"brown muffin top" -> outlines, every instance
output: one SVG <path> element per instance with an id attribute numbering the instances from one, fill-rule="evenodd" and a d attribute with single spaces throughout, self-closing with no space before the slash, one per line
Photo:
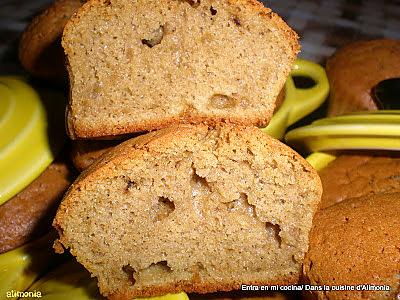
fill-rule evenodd
<path id="1" fill-rule="evenodd" d="M 363 284 L 376 285 L 386 285 L 390 286 L 390 291 L 329 291 L 324 293 L 320 292 L 319 299 L 394 299 L 400 292 L 400 193 L 389 193 L 350 199 L 317 212 L 310 235 L 310 247 L 304 262 L 304 272 L 311 284 L 326 285 L 359 285 Z"/>
<path id="2" fill-rule="evenodd" d="M 19 46 L 19 58 L 21 63 L 24 68 L 35 76 L 53 81 L 60 82 L 66 81 L 67 75 L 65 64 L 65 58 L 63 50 L 61 46 L 61 35 L 65 25 L 70 18 L 84 2 L 83 0 L 57 0 L 40 14 L 33 19 L 26 29 L 21 38 Z"/>
<path id="3" fill-rule="evenodd" d="M 400 77 L 400 41 L 385 39 L 380 40 L 358 41 L 350 44 L 338 50 L 328 61 L 326 66 L 331 92 L 328 113 L 329 116 L 341 115 L 349 112 L 367 110 L 376 110 L 378 108 L 372 96 L 372 89 L 380 82 L 386 79 Z"/>
<path id="4" fill-rule="evenodd" d="M 320 208 L 324 208 L 349 198 L 358 197 L 366 195 L 384 192 L 400 192 L 400 158 L 379 156 L 355 155 L 341 155 L 319 173 L 323 187 L 323 196 L 320 204 Z"/>
<path id="5" fill-rule="evenodd" d="M 0 253 L 8 251 L 20 246 L 33 239 L 51 230 L 51 223 L 62 196 L 71 183 L 74 178 L 74 173 L 71 168 L 63 160 L 58 160 L 49 165 L 45 171 L 36 179 L 22 191 L 5 203 L 0 206 Z"/>
<path id="6" fill-rule="evenodd" d="M 71 154 L 71 159 L 74 166 L 78 171 L 83 171 L 96 161 L 102 154 L 108 151 L 125 140 L 122 139 L 120 140 L 78 140 L 72 141 Z"/>

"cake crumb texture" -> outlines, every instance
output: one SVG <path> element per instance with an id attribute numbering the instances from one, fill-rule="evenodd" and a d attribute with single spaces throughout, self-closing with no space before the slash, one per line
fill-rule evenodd
<path id="1" fill-rule="evenodd" d="M 229 125 L 210 127 L 203 125 L 179 125 L 153 132 L 127 141 L 117 146 L 83 172 L 67 193 L 57 213 L 54 224 L 60 235 L 59 240 L 98 280 L 101 293 L 113 299 L 128 299 L 139 296 L 149 296 L 181 291 L 203 293 L 239 289 L 241 284 L 289 284 L 298 282 L 304 254 L 308 247 L 308 236 L 313 216 L 322 192 L 320 180 L 315 170 L 300 156 L 285 145 L 261 132 L 258 128 Z"/>
<path id="2" fill-rule="evenodd" d="M 255 0 L 209 0 L 195 1 L 173 0 L 134 0 L 91 0 L 82 6 L 66 25 L 63 35 L 62 44 L 66 52 L 71 90 L 68 117 L 69 135 L 73 138 L 86 138 L 116 135 L 158 129 L 176 123 L 203 123 L 214 124 L 220 121 L 266 126 L 273 113 L 276 99 L 290 71 L 299 50 L 298 37 L 281 18 Z"/>

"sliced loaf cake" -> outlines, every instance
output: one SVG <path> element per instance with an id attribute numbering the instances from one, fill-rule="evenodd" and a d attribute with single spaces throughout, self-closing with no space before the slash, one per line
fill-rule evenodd
<path id="1" fill-rule="evenodd" d="M 82 6 L 76 15 L 67 23 L 63 35 L 62 44 L 66 52 L 71 89 L 68 117 L 68 128 L 71 138 L 86 138 L 108 136 L 157 129 L 176 123 L 195 123 L 204 122 L 210 124 L 222 121 L 263 126 L 268 123 L 274 110 L 276 98 L 284 83 L 299 50 L 298 37 L 281 18 L 254 0 L 92 0 Z"/>
<path id="2" fill-rule="evenodd" d="M 202 293 L 238 289 L 244 284 L 290 284 L 298 281 L 304 254 L 308 247 L 308 238 L 313 216 L 322 192 L 320 180 L 314 169 L 299 155 L 282 143 L 262 133 L 258 128 L 224 125 L 210 128 L 205 125 L 179 125 L 153 132 L 127 141 L 115 147 L 83 173 L 68 191 L 57 213 L 54 224 L 60 236 L 55 246 L 60 252 L 66 247 L 98 280 L 101 293 L 112 299 L 128 299 L 139 296 L 149 296 L 181 291 Z"/>

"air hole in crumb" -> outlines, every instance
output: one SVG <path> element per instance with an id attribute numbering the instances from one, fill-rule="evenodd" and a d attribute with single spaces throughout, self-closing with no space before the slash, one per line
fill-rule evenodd
<path id="1" fill-rule="evenodd" d="M 300 262 L 296 259 L 295 255 L 292 255 L 291 259 L 293 263 L 297 264 Z"/>
<path id="2" fill-rule="evenodd" d="M 235 24 L 236 25 L 240 27 L 241 25 L 241 24 L 240 20 L 236 17 L 235 18 L 234 16 L 233 21 Z"/>
<path id="3" fill-rule="evenodd" d="M 236 107 L 238 103 L 238 100 L 232 97 L 226 95 L 220 94 L 214 94 L 209 100 L 209 105 L 211 108 L 222 109 L 230 109 Z"/>
<path id="4" fill-rule="evenodd" d="M 175 210 L 175 206 L 173 202 L 167 198 L 163 197 L 159 197 L 155 210 L 155 221 L 160 221 L 166 218 Z"/>
<path id="5" fill-rule="evenodd" d="M 241 193 L 239 198 L 233 201 L 226 203 L 226 208 L 227 206 L 228 211 L 240 211 L 244 213 L 246 213 L 250 216 L 254 218 L 256 217 L 255 208 L 256 207 L 248 202 L 248 197 L 245 193 Z"/>
<path id="6" fill-rule="evenodd" d="M 208 183 L 205 178 L 203 178 L 197 175 L 194 168 L 193 167 L 193 172 L 191 180 L 192 182 L 192 197 L 195 197 L 210 193 L 211 191 L 211 189 Z"/>
<path id="7" fill-rule="evenodd" d="M 149 271 L 156 271 L 164 273 L 168 273 L 172 271 L 170 267 L 168 265 L 167 261 L 159 261 L 161 262 L 153 263 L 150 266 L 144 270 Z"/>
<path id="8" fill-rule="evenodd" d="M 149 38 L 141 40 L 142 44 L 147 46 L 150 48 L 154 47 L 156 45 L 160 44 L 163 38 L 164 34 L 164 27 L 162 24 L 160 27 L 152 31 Z"/>
<path id="9" fill-rule="evenodd" d="M 136 187 L 136 183 L 134 181 L 127 179 L 126 182 L 127 182 L 125 190 L 127 192 L 131 189 Z"/>
<path id="10" fill-rule="evenodd" d="M 272 168 L 273 169 L 277 169 L 278 167 L 278 162 L 274 159 L 272 159 L 271 164 L 270 164 Z"/>
<path id="11" fill-rule="evenodd" d="M 217 10 L 215 9 L 211 6 L 210 9 L 211 15 L 213 16 L 217 14 Z"/>
<path id="12" fill-rule="evenodd" d="M 188 3 L 191 7 L 196 8 L 200 5 L 200 0 L 180 0 L 187 3 Z"/>
<path id="13" fill-rule="evenodd" d="M 136 280 L 135 281 L 134 274 L 136 273 L 135 269 L 128 264 L 129 265 L 124 265 L 122 268 L 122 269 L 128 276 L 128 280 L 132 283 L 130 284 L 134 285 Z"/>
<path id="14" fill-rule="evenodd" d="M 200 273 L 204 271 L 205 269 L 204 265 L 200 262 L 198 262 L 191 267 L 192 279 L 193 282 L 201 282 L 201 280 Z"/>
<path id="15" fill-rule="evenodd" d="M 193 208 L 196 214 L 200 219 L 204 218 L 203 213 L 203 205 L 205 197 L 207 198 L 212 193 L 212 189 L 211 187 L 205 178 L 200 177 L 196 172 L 196 168 L 192 165 L 192 173 L 190 182 L 191 188 L 191 194 L 192 198 Z"/>
<path id="16" fill-rule="evenodd" d="M 280 235 L 281 229 L 279 225 L 270 223 L 271 222 L 266 222 L 266 228 L 269 233 L 272 233 L 277 242 L 279 246 L 280 248 L 282 244 L 282 240 Z"/>
<path id="17" fill-rule="evenodd" d="M 204 265 L 200 262 L 197 262 L 197 266 L 199 270 L 205 270 L 205 269 Z"/>
<path id="18" fill-rule="evenodd" d="M 111 0 L 105 0 L 104 3 L 106 6 L 110 6 L 111 4 Z"/>

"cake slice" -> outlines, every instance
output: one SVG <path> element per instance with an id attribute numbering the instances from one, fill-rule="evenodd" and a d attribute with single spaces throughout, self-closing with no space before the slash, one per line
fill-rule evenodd
<path id="1" fill-rule="evenodd" d="M 179 125 L 153 132 L 127 141 L 115 147 L 83 173 L 68 191 L 57 213 L 54 223 L 60 237 L 54 248 L 61 252 L 65 247 L 97 278 L 101 293 L 111 299 L 129 299 L 133 297 L 157 295 L 180 291 L 203 293 L 239 289 L 242 284 L 292 284 L 298 281 L 304 254 L 308 247 L 308 237 L 314 213 L 322 192 L 320 180 L 314 169 L 299 155 L 282 143 L 262 133 L 258 128 L 229 125 L 222 125 L 212 128 L 205 125 Z"/>
<path id="2" fill-rule="evenodd" d="M 263 126 L 268 123 L 274 110 L 276 98 L 286 79 L 299 50 L 298 37 L 281 18 L 255 0 L 91 0 L 82 6 L 67 24 L 63 34 L 62 42 L 67 58 L 71 90 L 67 120 L 69 133 L 72 138 L 87 138 L 109 136 L 158 129 L 176 123 L 203 123 L 214 124 L 220 120 L 243 124 Z"/>

